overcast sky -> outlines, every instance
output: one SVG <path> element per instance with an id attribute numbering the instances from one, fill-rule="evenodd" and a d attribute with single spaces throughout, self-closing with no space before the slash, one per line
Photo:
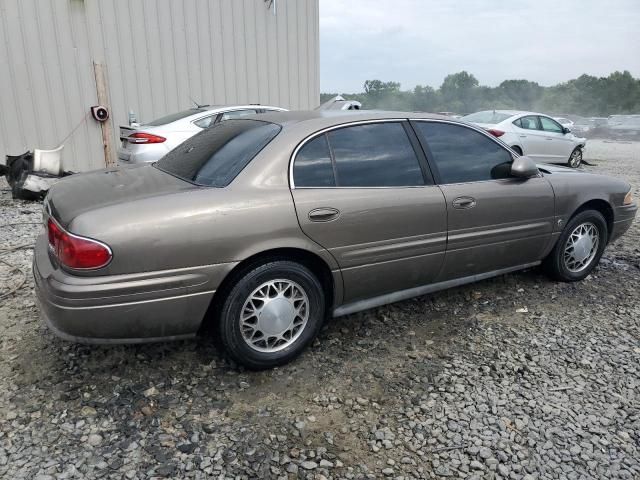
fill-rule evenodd
<path id="1" fill-rule="evenodd" d="M 447 74 L 465 70 L 475 75 L 481 84 L 495 86 L 505 79 L 525 78 L 547 86 L 574 78 L 584 73 L 603 77 L 616 70 L 629 70 L 635 77 L 640 77 L 640 0 L 342 0 L 320 0 L 320 17 L 321 91 L 345 93 L 362 91 L 364 80 L 400 81 L 402 90 L 412 89 L 416 84 L 438 87 Z"/>

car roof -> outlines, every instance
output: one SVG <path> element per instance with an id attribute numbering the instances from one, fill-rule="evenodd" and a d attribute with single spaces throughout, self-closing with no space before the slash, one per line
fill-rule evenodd
<path id="1" fill-rule="evenodd" d="M 556 118 L 544 113 L 538 112 L 529 111 L 511 110 L 484 110 L 482 111 L 487 111 L 505 114 L 512 116 L 527 115 L 539 115 L 548 117 L 552 118 Z M 478 113 L 480 112 L 476 112 L 474 113 Z"/>
<path id="2" fill-rule="evenodd" d="M 395 111 L 365 110 L 314 110 L 312 111 L 289 111 L 269 112 L 257 115 L 251 115 L 242 118 L 267 121 L 285 126 L 294 124 L 305 123 L 311 123 L 317 121 L 321 123 L 336 124 L 370 120 L 415 119 L 434 119 L 452 121 L 451 117 L 429 113 L 417 112 Z"/>
<path id="3" fill-rule="evenodd" d="M 353 123 L 372 121 L 426 119 L 436 120 L 464 125 L 475 129 L 479 128 L 470 123 L 449 117 L 435 114 L 420 112 L 365 110 L 314 110 L 312 111 L 296 111 L 270 112 L 262 114 L 244 116 L 238 121 L 247 120 L 254 120 L 270 122 L 281 125 L 288 134 L 284 136 L 294 140 L 328 128 L 337 127 Z"/>
<path id="4" fill-rule="evenodd" d="M 285 109 L 276 106 L 253 104 L 240 104 L 236 105 L 210 105 L 190 108 L 179 112 L 175 112 L 175 114 L 190 112 L 190 114 L 186 114 L 180 118 L 165 123 L 150 125 L 166 117 L 170 117 L 172 114 L 167 115 L 153 120 L 149 122 L 144 122 L 140 125 L 145 128 L 155 128 L 164 130 L 190 123 L 202 117 L 210 116 L 212 114 L 223 113 L 229 111 L 248 109 L 264 109 L 268 111 L 284 111 Z"/>
<path id="5" fill-rule="evenodd" d="M 240 104 L 238 105 L 213 105 L 203 106 L 202 108 L 209 111 L 213 111 L 215 110 L 220 111 L 224 111 L 232 109 L 234 110 L 241 109 L 269 109 L 284 110 L 283 108 L 274 106 L 257 104 Z"/>

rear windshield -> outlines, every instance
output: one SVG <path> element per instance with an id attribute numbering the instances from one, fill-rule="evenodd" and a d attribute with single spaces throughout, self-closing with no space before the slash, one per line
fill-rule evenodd
<path id="1" fill-rule="evenodd" d="M 242 170 L 281 130 L 280 125 L 268 122 L 255 120 L 227 120 L 192 137 L 171 151 L 154 165 L 159 169 L 189 182 L 202 186 L 223 187 L 227 186 Z"/>
<path id="2" fill-rule="evenodd" d="M 501 122 L 513 116 L 512 114 L 509 114 L 492 111 L 481 111 L 475 113 L 464 116 L 460 119 L 468 122 L 477 123 L 496 124 Z"/>
<path id="3" fill-rule="evenodd" d="M 162 117 L 147 123 L 144 125 L 151 126 L 159 126 L 174 122 L 192 115 L 203 112 L 206 112 L 207 110 L 203 108 L 195 108 L 191 109 L 182 111 Z"/>

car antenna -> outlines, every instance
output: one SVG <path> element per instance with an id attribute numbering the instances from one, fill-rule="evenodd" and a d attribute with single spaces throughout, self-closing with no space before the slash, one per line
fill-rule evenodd
<path id="1" fill-rule="evenodd" d="M 206 104 L 200 104 L 194 100 L 190 95 L 189 97 L 191 101 L 196 107 L 197 108 L 207 107 L 210 105 Z"/>

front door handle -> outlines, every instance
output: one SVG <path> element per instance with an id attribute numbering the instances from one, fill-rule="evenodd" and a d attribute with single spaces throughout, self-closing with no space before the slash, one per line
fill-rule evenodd
<path id="1" fill-rule="evenodd" d="M 553 138 L 547 137 L 546 136 L 546 140 L 553 140 Z"/>
<path id="2" fill-rule="evenodd" d="M 310 221 L 317 222 L 326 222 L 334 220 L 338 217 L 340 213 L 337 209 L 329 207 L 325 207 L 321 208 L 317 208 L 310 211 L 308 215 Z"/>
<path id="3" fill-rule="evenodd" d="M 452 204 L 454 208 L 459 209 L 467 209 L 472 208 L 476 206 L 476 201 L 473 197 L 463 196 L 461 197 L 457 197 L 457 198 L 453 200 Z"/>
<path id="4" fill-rule="evenodd" d="M 519 137 L 522 138 L 527 138 L 527 135 L 520 134 Z"/>

